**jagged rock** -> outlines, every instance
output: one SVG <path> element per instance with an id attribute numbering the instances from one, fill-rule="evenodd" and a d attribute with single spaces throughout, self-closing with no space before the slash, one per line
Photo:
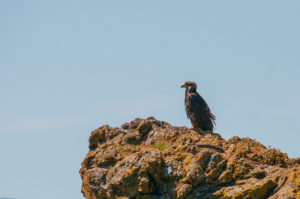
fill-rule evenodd
<path id="1" fill-rule="evenodd" d="M 227 199 L 236 198 L 263 199 L 300 198 L 300 158 L 289 159 L 287 155 L 275 149 L 268 149 L 258 142 L 249 138 L 240 138 L 236 136 L 227 141 L 217 134 L 198 132 L 190 128 L 172 126 L 166 122 L 157 120 L 152 117 L 145 119 L 138 118 L 128 123 L 123 124 L 121 128 L 113 128 L 105 125 L 93 131 L 89 139 L 89 151 L 82 163 L 80 173 L 82 180 L 82 192 L 87 199 L 188 199 L 200 198 L 207 199 Z M 211 148 L 197 147 L 197 144 L 209 144 L 221 147 L 226 151 L 222 153 Z"/>

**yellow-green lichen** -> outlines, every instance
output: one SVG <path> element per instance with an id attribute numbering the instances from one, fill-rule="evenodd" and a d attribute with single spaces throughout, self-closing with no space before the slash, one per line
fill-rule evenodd
<path id="1" fill-rule="evenodd" d="M 168 143 L 166 142 L 162 142 L 154 145 L 152 145 L 152 147 L 160 150 L 164 150 L 168 147 Z"/>

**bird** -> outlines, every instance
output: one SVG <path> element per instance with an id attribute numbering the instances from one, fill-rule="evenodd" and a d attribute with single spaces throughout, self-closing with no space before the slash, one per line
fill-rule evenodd
<path id="1" fill-rule="evenodd" d="M 197 85 L 195 82 L 191 81 L 186 81 L 182 86 L 181 84 L 181 88 L 185 88 L 185 98 L 184 100 L 185 108 L 187 116 L 191 121 L 193 128 L 196 129 L 200 128 L 204 131 L 213 131 L 215 123 L 215 119 L 216 119 L 215 115 L 211 113 L 210 109 L 206 102 L 197 92 Z"/>

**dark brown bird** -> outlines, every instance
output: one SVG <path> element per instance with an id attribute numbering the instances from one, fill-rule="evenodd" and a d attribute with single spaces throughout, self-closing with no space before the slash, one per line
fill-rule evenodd
<path id="1" fill-rule="evenodd" d="M 215 115 L 212 114 L 207 104 L 203 98 L 196 91 L 197 87 L 196 83 L 191 81 L 186 81 L 182 86 L 181 84 L 181 88 L 186 88 L 185 93 L 185 107 L 187 116 L 191 121 L 193 128 L 199 128 L 205 131 L 210 130 L 208 131 L 213 131 L 214 125 Z"/>

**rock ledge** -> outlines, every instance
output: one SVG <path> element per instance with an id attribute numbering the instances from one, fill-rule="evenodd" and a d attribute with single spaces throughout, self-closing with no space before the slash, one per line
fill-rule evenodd
<path id="1" fill-rule="evenodd" d="M 196 198 L 211 199 L 217 198 L 222 199 L 262 199 L 266 198 L 277 199 L 300 198 L 300 158 L 289 159 L 286 154 L 274 149 L 268 149 L 258 142 L 249 138 L 242 138 L 236 137 L 226 140 L 217 134 L 201 134 L 189 128 L 173 126 L 165 122 L 150 117 L 146 119 L 136 119 L 128 123 L 123 124 L 121 128 L 113 128 L 105 125 L 93 131 L 89 139 L 89 151 L 82 163 L 80 173 L 82 180 L 82 192 L 87 199 L 168 199 L 192 199 Z M 221 147 L 225 150 L 223 153 L 210 148 L 197 147 L 197 144 L 209 144 Z"/>

